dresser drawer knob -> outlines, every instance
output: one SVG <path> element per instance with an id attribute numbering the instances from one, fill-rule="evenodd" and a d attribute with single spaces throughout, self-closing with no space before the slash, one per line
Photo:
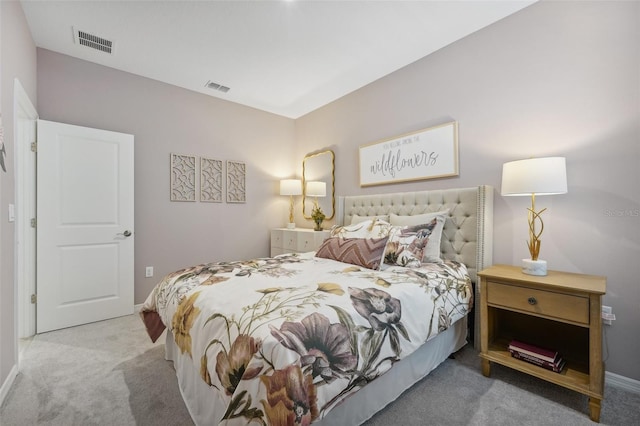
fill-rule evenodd
<path id="1" fill-rule="evenodd" d="M 528 300 L 527 300 L 530 305 L 536 305 L 537 303 L 537 299 L 536 301 L 535 297 L 529 297 Z"/>

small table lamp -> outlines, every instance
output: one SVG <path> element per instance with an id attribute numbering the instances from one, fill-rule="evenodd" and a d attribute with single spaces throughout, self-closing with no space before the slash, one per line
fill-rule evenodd
<path id="1" fill-rule="evenodd" d="M 544 228 L 541 215 L 547 208 L 535 212 L 535 195 L 550 195 L 567 193 L 566 163 L 564 157 L 548 157 L 546 158 L 535 158 L 510 162 L 503 164 L 501 192 L 502 196 L 531 196 L 531 206 L 528 210 L 529 237 L 528 246 L 531 257 L 530 259 L 523 259 L 523 272 L 530 275 L 542 276 L 547 275 L 547 265 L 546 261 L 538 259 L 540 248 L 540 237 Z M 536 228 L 536 220 L 540 224 L 539 232 Z"/>
<path id="2" fill-rule="evenodd" d="M 290 196 L 289 218 L 289 222 L 286 227 L 290 229 L 295 229 L 294 214 L 294 206 L 293 195 L 302 195 L 302 187 L 301 180 L 291 179 L 280 180 L 280 195 L 286 195 Z"/>

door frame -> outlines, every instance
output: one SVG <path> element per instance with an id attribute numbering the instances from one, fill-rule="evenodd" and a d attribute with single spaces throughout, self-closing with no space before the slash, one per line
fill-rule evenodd
<path id="1" fill-rule="evenodd" d="M 30 302 L 30 294 L 36 294 L 36 241 L 24 237 L 32 231 L 31 220 L 35 214 L 36 180 L 35 155 L 31 150 L 30 142 L 21 142 L 24 138 L 24 130 L 18 121 L 25 120 L 31 122 L 35 129 L 38 116 L 37 111 L 17 77 L 14 81 L 14 136 L 15 200 L 17 206 L 15 230 L 15 271 L 14 294 L 15 300 L 14 309 L 17 339 L 33 336 L 36 330 L 36 306 Z M 16 341 L 16 351 L 20 343 Z M 18 362 L 21 357 L 17 355 Z"/>

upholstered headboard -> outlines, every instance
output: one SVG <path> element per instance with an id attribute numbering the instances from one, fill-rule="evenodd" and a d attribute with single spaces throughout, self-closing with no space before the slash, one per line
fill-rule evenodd
<path id="1" fill-rule="evenodd" d="M 353 215 L 368 216 L 393 214 L 404 216 L 415 215 L 449 209 L 449 216 L 445 223 L 441 243 L 441 251 L 443 258 L 462 262 L 467 266 L 471 279 L 474 284 L 476 307 L 479 301 L 479 287 L 476 283 L 478 271 L 492 265 L 493 239 L 493 187 L 485 185 L 479 187 L 372 195 L 344 196 L 339 197 L 337 215 L 338 224 L 350 224 Z M 477 347 L 479 335 L 479 309 L 475 309 L 475 320 L 474 335 Z"/>

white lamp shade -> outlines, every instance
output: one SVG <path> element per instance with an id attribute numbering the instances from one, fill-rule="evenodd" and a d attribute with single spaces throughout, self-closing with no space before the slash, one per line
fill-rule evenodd
<path id="1" fill-rule="evenodd" d="M 284 180 L 280 180 L 280 195 L 302 195 L 302 187 L 301 180 L 291 179 L 286 179 Z"/>
<path id="2" fill-rule="evenodd" d="M 319 181 L 309 181 L 306 185 L 306 195 L 309 196 L 322 197 L 326 196 L 326 183 Z"/>
<path id="3" fill-rule="evenodd" d="M 547 157 L 545 158 L 536 158 L 514 161 L 503 164 L 501 192 L 502 196 L 519 196 L 563 194 L 567 192 L 566 162 L 564 157 Z"/>

